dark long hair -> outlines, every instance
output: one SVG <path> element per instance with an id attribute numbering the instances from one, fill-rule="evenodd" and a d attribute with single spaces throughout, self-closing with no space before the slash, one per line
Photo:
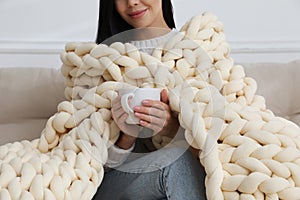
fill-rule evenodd
<path id="1" fill-rule="evenodd" d="M 126 22 L 118 13 L 115 8 L 114 1 L 116 0 L 100 0 L 99 9 L 98 27 L 96 41 L 97 44 L 101 43 L 101 42 L 110 37 L 121 32 L 131 29 L 133 29 L 133 27 Z M 176 27 L 175 25 L 173 13 L 173 9 L 172 5 L 171 0 L 162 0 L 162 7 L 164 20 L 165 20 L 169 28 L 171 28 L 171 29 Z"/>

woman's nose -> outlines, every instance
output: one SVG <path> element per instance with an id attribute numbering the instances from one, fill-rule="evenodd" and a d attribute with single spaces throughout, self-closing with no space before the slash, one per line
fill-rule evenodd
<path id="1" fill-rule="evenodd" d="M 128 0 L 128 6 L 135 6 L 139 4 L 140 0 Z"/>

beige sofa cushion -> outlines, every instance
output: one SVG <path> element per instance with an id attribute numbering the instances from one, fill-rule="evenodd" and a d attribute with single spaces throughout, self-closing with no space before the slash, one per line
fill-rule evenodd
<path id="1" fill-rule="evenodd" d="M 59 69 L 47 68 L 0 68 L 0 133 L 0 144 L 24 139 L 28 139 L 30 140 L 38 137 L 43 129 L 48 118 L 54 114 L 57 110 L 56 108 L 59 102 L 64 101 L 64 80 Z"/>
<path id="2" fill-rule="evenodd" d="M 276 115 L 285 117 L 290 120 L 295 122 L 300 126 L 300 60 L 298 60 L 288 63 L 260 63 L 242 64 L 245 68 L 246 75 L 252 77 L 257 80 L 258 87 L 257 94 L 264 96 L 266 100 L 267 108 L 273 111 Z"/>

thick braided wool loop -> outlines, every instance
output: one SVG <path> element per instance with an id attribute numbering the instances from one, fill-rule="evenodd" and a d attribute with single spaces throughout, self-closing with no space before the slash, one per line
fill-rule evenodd
<path id="1" fill-rule="evenodd" d="M 220 199 L 277 199 L 298 200 L 300 195 L 300 130 L 298 126 L 287 120 L 276 116 L 266 108 L 264 98 L 255 94 L 257 86 L 255 80 L 245 75 L 243 67 L 235 64 L 229 56 L 230 49 L 223 32 L 223 26 L 212 13 L 205 13 L 193 18 L 182 27 L 181 31 L 160 47 L 156 48 L 152 55 L 141 52 L 132 44 L 116 42 L 110 45 L 89 43 L 68 43 L 60 57 L 63 63 L 61 70 L 66 80 L 65 94 L 68 100 L 60 103 L 55 114 L 49 119 L 40 137 L 35 140 L 10 143 L 0 147 L 0 199 L 91 199 L 103 179 L 103 166 L 107 159 L 107 149 L 118 139 L 119 131 L 111 116 L 111 103 L 121 88 L 134 87 L 153 87 L 168 89 L 171 110 L 178 116 L 179 123 L 185 130 L 185 138 L 190 145 L 200 150 L 199 158 L 206 171 L 206 197 L 211 200 Z M 157 148 L 163 148 L 171 139 L 155 135 L 152 140 Z"/>

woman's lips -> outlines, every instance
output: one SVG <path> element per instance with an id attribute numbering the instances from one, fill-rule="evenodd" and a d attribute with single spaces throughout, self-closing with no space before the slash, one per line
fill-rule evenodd
<path id="1" fill-rule="evenodd" d="M 138 18 L 142 16 L 146 13 L 147 9 L 143 9 L 145 10 L 141 10 L 130 13 L 129 16 L 132 18 Z"/>

